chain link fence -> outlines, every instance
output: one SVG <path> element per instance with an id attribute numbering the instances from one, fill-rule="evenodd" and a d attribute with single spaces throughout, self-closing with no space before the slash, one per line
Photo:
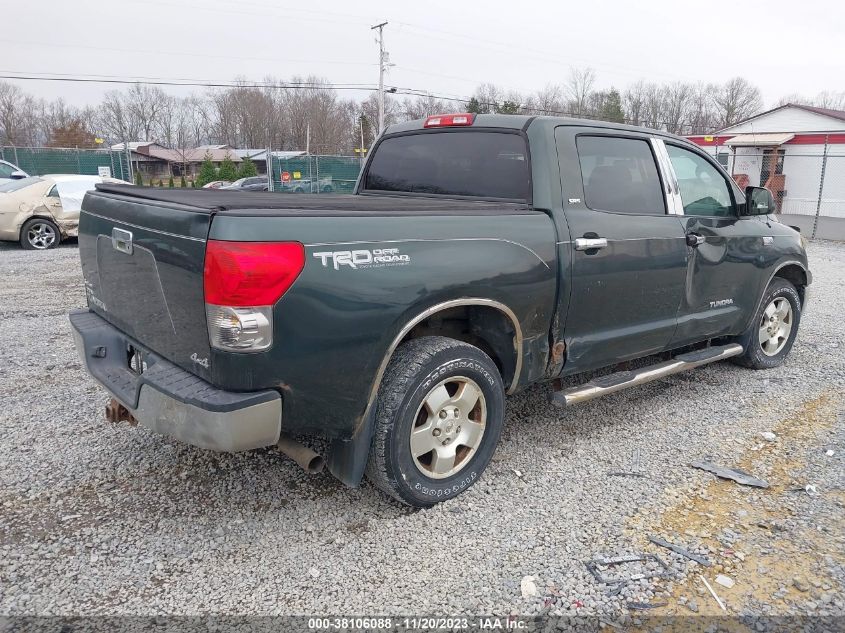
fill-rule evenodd
<path id="1" fill-rule="evenodd" d="M 352 193 L 361 168 L 361 161 L 358 157 L 317 155 L 307 155 L 298 157 L 282 159 L 274 156 L 272 170 L 273 190 L 286 193 Z"/>
<path id="2" fill-rule="evenodd" d="M 148 156 L 132 156 L 130 168 L 126 152 L 106 149 L 52 148 L 42 148 L 3 146 L 0 150 L 0 158 L 13 164 L 30 175 L 71 174 L 98 175 L 102 167 L 108 167 L 110 177 L 131 181 L 141 165 L 142 181 L 146 184 L 168 183 L 170 175 L 174 177 L 174 185 L 179 187 L 182 164 L 171 164 L 164 160 L 158 161 Z M 363 162 L 360 157 L 328 155 L 305 155 L 285 158 L 272 156 L 272 191 L 285 193 L 352 193 Z M 194 171 L 198 173 L 200 165 L 196 163 Z M 191 187 L 193 178 L 188 178 L 187 183 Z M 262 161 L 260 165 L 262 171 L 266 172 Z"/>
<path id="3" fill-rule="evenodd" d="M 41 176 L 49 174 L 66 174 L 99 175 L 103 168 L 108 168 L 108 176 L 130 181 L 130 171 L 127 159 L 124 153 L 107 149 L 51 148 L 42 148 L 3 146 L 0 150 L 0 159 L 7 161 L 32 176 Z"/>
<path id="4" fill-rule="evenodd" d="M 814 145 L 808 144 L 786 144 L 781 146 L 769 148 L 753 147 L 732 147 L 724 144 L 707 148 L 728 171 L 740 187 L 753 186 L 764 186 L 771 190 L 777 203 L 777 211 L 784 223 L 799 227 L 804 235 L 814 238 L 845 240 L 845 144 Z"/>

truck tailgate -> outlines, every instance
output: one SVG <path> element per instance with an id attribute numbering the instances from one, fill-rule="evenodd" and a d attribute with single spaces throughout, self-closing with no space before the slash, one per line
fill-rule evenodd
<path id="1" fill-rule="evenodd" d="M 136 199 L 97 191 L 89 193 L 84 200 L 80 217 L 79 248 L 89 308 L 139 343 L 141 348 L 153 351 L 197 375 L 208 377 L 209 346 L 203 292 L 203 269 L 206 243 L 212 212 L 208 209 Z"/>

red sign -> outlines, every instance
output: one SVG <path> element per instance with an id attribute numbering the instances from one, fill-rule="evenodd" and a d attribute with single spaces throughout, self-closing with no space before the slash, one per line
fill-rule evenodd
<path id="1" fill-rule="evenodd" d="M 290 172 L 286 171 L 285 171 L 281 173 L 281 178 L 283 182 L 289 182 L 291 178 L 291 176 Z"/>

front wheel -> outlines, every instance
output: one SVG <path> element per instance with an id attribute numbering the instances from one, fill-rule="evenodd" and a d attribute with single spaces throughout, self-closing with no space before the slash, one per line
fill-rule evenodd
<path id="1" fill-rule="evenodd" d="M 745 347 L 744 353 L 734 359 L 736 363 L 753 369 L 767 369 L 781 365 L 790 351 L 796 337 L 801 317 L 801 299 L 794 285 L 785 279 L 775 278 L 769 285 L 764 294 L 761 304 L 749 329 L 737 339 Z"/>
<path id="2" fill-rule="evenodd" d="M 376 404 L 375 436 L 367 467 L 367 478 L 377 487 L 402 502 L 415 507 L 427 507 L 458 495 L 476 482 L 492 457 L 502 430 L 504 415 L 504 386 L 497 367 L 487 354 L 472 345 L 448 338 L 431 336 L 411 340 L 397 349 L 385 373 Z"/>

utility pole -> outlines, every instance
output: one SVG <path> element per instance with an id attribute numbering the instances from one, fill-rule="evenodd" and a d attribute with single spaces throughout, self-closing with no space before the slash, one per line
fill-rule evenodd
<path id="1" fill-rule="evenodd" d="M 371 27 L 371 30 L 378 29 L 379 59 L 379 77 L 378 100 L 378 125 L 377 136 L 381 135 L 384 129 L 385 104 L 384 87 L 384 73 L 387 66 L 388 56 L 384 49 L 383 29 L 389 22 L 384 22 Z"/>
<path id="2" fill-rule="evenodd" d="M 131 152 L 127 138 L 127 137 L 124 133 L 124 149 L 128 167 L 128 174 L 129 182 L 134 183 L 135 182 L 132 165 L 131 156 Z"/>

